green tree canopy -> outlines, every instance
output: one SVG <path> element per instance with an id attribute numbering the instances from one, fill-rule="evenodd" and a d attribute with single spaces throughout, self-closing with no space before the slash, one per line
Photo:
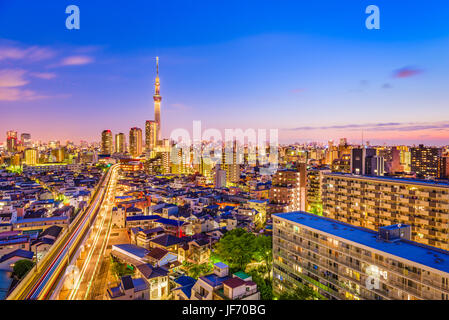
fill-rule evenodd
<path id="1" fill-rule="evenodd" d="M 34 266 L 34 262 L 30 260 L 24 259 L 22 260 L 18 260 L 14 265 L 13 269 L 13 273 L 19 280 L 23 278 L 33 267 Z"/>
<path id="2" fill-rule="evenodd" d="M 318 300 L 319 298 L 318 294 L 311 288 L 308 286 L 300 286 L 302 287 L 297 287 L 296 290 L 282 293 L 279 297 L 279 300 Z"/>
<path id="3" fill-rule="evenodd" d="M 255 248 L 255 235 L 252 234 L 241 228 L 237 228 L 227 232 L 220 240 L 215 246 L 215 255 L 224 262 L 228 264 L 231 269 L 240 270 L 245 270 L 246 265 L 252 260 Z"/>

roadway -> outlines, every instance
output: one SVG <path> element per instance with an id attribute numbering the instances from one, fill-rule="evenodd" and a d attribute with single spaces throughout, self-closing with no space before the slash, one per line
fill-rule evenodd
<path id="1" fill-rule="evenodd" d="M 85 300 L 102 299 L 105 292 L 109 267 L 108 255 L 106 254 L 111 233 L 112 221 L 112 210 L 116 193 L 115 186 L 116 188 L 117 172 L 114 172 L 107 190 L 106 197 L 93 226 L 93 230 L 83 246 L 83 250 L 75 265 L 81 269 L 74 269 L 78 273 L 72 277 L 68 276 L 61 280 L 62 289 L 56 297 L 61 300 Z"/>
<path id="2" fill-rule="evenodd" d="M 86 237 L 93 229 L 91 228 L 96 216 L 104 201 L 107 200 L 106 193 L 114 179 L 110 178 L 117 172 L 119 165 L 114 165 L 107 172 L 96 191 L 87 209 L 80 213 L 70 225 L 58 239 L 49 251 L 33 270 L 30 271 L 27 275 L 8 297 L 7 300 L 39 300 L 48 299 L 59 280 L 72 259 L 79 253 Z"/>

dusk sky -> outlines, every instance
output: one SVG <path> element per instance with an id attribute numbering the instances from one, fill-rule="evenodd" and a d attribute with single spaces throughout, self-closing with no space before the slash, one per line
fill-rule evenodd
<path id="1" fill-rule="evenodd" d="M 370 143 L 449 145 L 449 4 L 447 0 L 409 1 L 376 0 L 370 1 L 188 1 L 156 1 L 146 0 L 118 1 L 92 0 L 54 1 L 0 0 L 0 141 L 5 141 L 6 130 L 31 133 L 33 140 L 99 141 L 102 129 L 128 134 L 131 127 L 144 128 L 145 120 L 153 120 L 153 98 L 156 56 L 160 56 L 160 70 L 162 105 L 162 133 L 166 139 L 174 128 L 183 128 L 192 131 L 192 120 L 201 120 L 203 128 L 278 128 L 281 143 L 324 141 L 346 137 L 353 143 L 360 143 L 362 130 Z M 71 4 L 79 5 L 81 13 L 81 30 L 67 30 L 65 7 Z M 365 8 L 372 3 L 380 8 L 380 30 L 367 30 L 365 26 Z"/>

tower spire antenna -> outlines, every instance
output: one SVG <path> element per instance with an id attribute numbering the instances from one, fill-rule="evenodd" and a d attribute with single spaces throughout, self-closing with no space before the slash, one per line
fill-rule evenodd
<path id="1" fill-rule="evenodd" d="M 157 55 L 156 59 L 157 69 L 157 76 L 159 73 L 159 58 Z"/>

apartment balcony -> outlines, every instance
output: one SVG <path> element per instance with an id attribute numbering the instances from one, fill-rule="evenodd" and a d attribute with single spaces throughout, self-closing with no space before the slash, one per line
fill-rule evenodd
<path id="1" fill-rule="evenodd" d="M 430 192 L 426 191 L 416 191 L 416 195 L 419 197 L 423 197 L 427 198 L 430 197 Z"/>
<path id="2" fill-rule="evenodd" d="M 382 203 L 382 208 L 391 209 L 392 207 L 393 206 L 389 203 Z"/>
<path id="3" fill-rule="evenodd" d="M 437 208 L 444 210 L 449 210 L 449 204 L 438 203 L 437 206 Z"/>
<path id="4" fill-rule="evenodd" d="M 420 224 L 428 224 L 429 221 L 426 219 L 414 217 L 416 218 L 414 218 L 415 222 L 416 222 Z"/>

